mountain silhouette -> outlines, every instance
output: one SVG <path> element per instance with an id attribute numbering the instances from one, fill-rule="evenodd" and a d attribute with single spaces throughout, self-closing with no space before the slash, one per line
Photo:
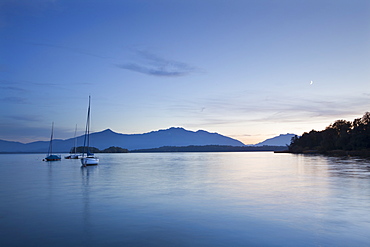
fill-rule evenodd
<path id="1" fill-rule="evenodd" d="M 292 134 L 288 133 L 289 134 L 281 134 L 278 136 L 271 138 L 265 140 L 265 141 L 256 144 L 253 146 L 285 146 L 290 144 L 291 142 L 292 137 L 296 136 L 294 135 L 296 134 Z"/>
<path id="2" fill-rule="evenodd" d="M 171 127 L 171 128 L 140 134 L 125 134 L 117 133 L 109 129 L 99 132 L 91 133 L 90 140 L 90 146 L 103 150 L 112 146 L 124 148 L 129 150 L 148 149 L 158 148 L 166 146 L 178 147 L 191 146 L 205 146 L 209 145 L 232 146 L 245 146 L 243 143 L 235 139 L 216 133 L 212 133 L 202 130 L 194 131 L 190 131 L 180 127 Z M 49 144 L 49 141 L 38 141 L 24 144 L 24 143 L 0 140 L 0 152 L 47 152 Z M 294 134 L 282 134 L 251 146 L 285 146 L 290 144 L 291 138 L 295 136 Z M 75 141 L 74 137 L 69 139 L 63 140 L 57 139 L 53 140 L 53 152 L 69 152 L 74 145 Z M 82 135 L 77 137 L 77 146 L 83 146 L 84 136 Z"/>
<path id="3" fill-rule="evenodd" d="M 165 146 L 177 146 L 200 145 L 221 145 L 240 146 L 244 146 L 243 142 L 215 133 L 210 133 L 203 130 L 199 130 L 195 132 L 179 128 L 172 127 L 168 129 L 149 132 L 150 133 L 138 134 L 122 134 L 116 133 L 109 129 L 99 132 L 91 134 L 91 145 L 100 149 L 103 149 L 112 146 L 117 146 L 131 150 L 138 149 L 155 148 Z"/>
<path id="4" fill-rule="evenodd" d="M 180 146 L 199 145 L 199 146 L 210 145 L 244 146 L 243 143 L 235 139 L 215 133 L 211 133 L 203 130 L 191 131 L 181 128 L 172 127 L 172 128 L 150 132 L 142 134 L 123 134 L 114 132 L 109 129 L 99 132 L 91 133 L 90 138 L 90 146 L 102 150 L 112 146 L 121 147 L 130 150 L 140 149 L 157 148 L 164 146 Z M 49 141 L 39 141 L 25 144 L 18 142 L 0 141 L 0 152 L 46 152 L 48 149 Z M 63 140 L 53 140 L 53 152 L 69 152 L 74 145 L 74 138 Z M 84 135 L 77 137 L 77 146 L 83 146 L 83 143 Z"/>

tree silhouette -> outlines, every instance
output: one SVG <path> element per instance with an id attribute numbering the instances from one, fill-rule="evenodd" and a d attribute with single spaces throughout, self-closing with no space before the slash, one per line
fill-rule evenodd
<path id="1" fill-rule="evenodd" d="M 288 147 L 290 152 L 297 153 L 304 152 L 310 150 L 315 150 L 319 152 L 325 152 L 335 150 L 343 150 L 347 151 L 354 150 L 363 150 L 370 149 L 370 112 L 366 112 L 362 118 L 357 118 L 352 122 L 344 120 L 338 120 L 321 131 L 317 131 L 313 130 L 308 133 L 306 132 L 300 137 L 293 137 L 291 143 Z"/>

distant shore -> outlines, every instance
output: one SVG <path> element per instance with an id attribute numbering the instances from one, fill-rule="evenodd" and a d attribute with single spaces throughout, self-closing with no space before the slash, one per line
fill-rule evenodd
<path id="1" fill-rule="evenodd" d="M 182 146 L 178 147 L 174 146 L 168 146 L 157 148 L 132 150 L 128 152 L 133 153 L 143 153 L 164 152 L 250 152 L 273 151 L 281 151 L 287 148 L 283 146 L 233 146 L 211 145 L 206 145 L 204 146 Z"/>
<path id="2" fill-rule="evenodd" d="M 255 152 L 272 151 L 270 152 L 277 151 L 282 151 L 287 148 L 283 146 L 230 146 L 216 145 L 212 145 L 198 146 L 192 145 L 190 146 L 167 146 L 156 148 L 143 149 L 129 150 L 123 148 L 113 147 L 107 149 L 101 150 L 93 147 L 89 150 L 93 153 L 143 153 L 176 152 Z M 34 152 L 0 152 L 0 154 L 43 154 L 46 152 L 36 151 Z M 66 151 L 62 152 L 56 151 L 53 153 L 70 153 Z M 77 153 L 81 153 L 80 150 L 77 150 Z"/>

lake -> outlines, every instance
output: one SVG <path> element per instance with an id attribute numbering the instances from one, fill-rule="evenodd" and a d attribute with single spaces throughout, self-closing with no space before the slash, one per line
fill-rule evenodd
<path id="1" fill-rule="evenodd" d="M 270 152 L 246 152 L 242 153 L 150 153 L 100 154 L 100 166 L 81 168 L 80 160 L 65 160 L 43 163 L 44 154 L 0 154 L 0 246 L 231 246 L 370 246 L 370 161 L 363 159 L 330 157 L 315 155 L 275 154 Z"/>

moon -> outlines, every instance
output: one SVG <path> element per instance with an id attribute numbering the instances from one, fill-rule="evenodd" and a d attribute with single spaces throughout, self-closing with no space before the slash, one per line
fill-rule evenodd
<path id="1" fill-rule="evenodd" d="M 312 79 L 310 82 L 310 85 L 314 84 L 313 83 Z"/>

